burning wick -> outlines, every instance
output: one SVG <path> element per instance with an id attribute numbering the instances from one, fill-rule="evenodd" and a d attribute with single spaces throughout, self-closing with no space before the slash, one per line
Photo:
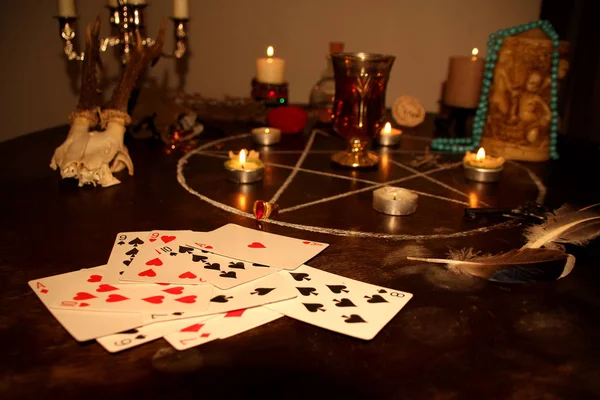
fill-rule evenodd
<path id="1" fill-rule="evenodd" d="M 386 122 L 386 123 L 382 132 L 384 134 L 391 134 L 392 131 L 391 124 L 390 122 Z"/>
<path id="2" fill-rule="evenodd" d="M 393 194 L 394 197 L 393 198 L 394 201 L 397 200 L 397 194 L 395 191 Z"/>
<path id="3" fill-rule="evenodd" d="M 485 151 L 483 147 L 481 147 L 478 151 L 476 155 L 476 160 L 481 160 L 485 159 L 486 156 Z"/>
<path id="4" fill-rule="evenodd" d="M 274 50 L 273 46 L 268 46 L 267 51 L 267 55 L 268 57 L 272 57 L 274 54 Z"/>
<path id="5" fill-rule="evenodd" d="M 472 61 L 476 61 L 477 59 L 478 52 L 479 52 L 477 48 L 473 48 L 472 51 Z"/>
<path id="6" fill-rule="evenodd" d="M 243 168 L 244 170 L 244 166 L 246 162 L 246 150 L 244 149 L 242 149 L 239 154 L 239 162 L 242 170 Z"/>

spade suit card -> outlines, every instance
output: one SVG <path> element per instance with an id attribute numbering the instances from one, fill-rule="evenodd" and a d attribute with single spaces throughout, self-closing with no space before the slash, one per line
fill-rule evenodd
<path id="1" fill-rule="evenodd" d="M 122 232 L 117 234 L 106 266 L 105 279 L 105 283 L 119 283 L 119 277 L 124 272 L 139 253 L 143 246 L 149 242 L 151 232 L 147 231 L 141 232 Z"/>
<path id="2" fill-rule="evenodd" d="M 120 277 L 122 282 L 161 282 L 186 285 L 193 284 L 209 283 L 221 289 L 228 289 L 279 271 L 266 265 L 242 261 L 218 255 L 186 245 L 188 239 L 193 233 L 162 234 L 161 231 L 156 231 L 160 240 L 158 248 L 152 245 L 143 248 L 129 267 Z M 164 237 L 167 242 L 162 242 Z"/>
<path id="3" fill-rule="evenodd" d="M 86 341 L 117 332 L 134 328 L 142 325 L 144 317 L 141 313 L 101 313 L 90 311 L 78 311 L 55 309 L 49 307 L 54 297 L 58 296 L 74 284 L 89 280 L 93 283 L 101 282 L 104 267 L 96 267 L 29 281 L 28 284 L 42 302 L 63 327 L 78 341 Z"/>
<path id="4" fill-rule="evenodd" d="M 278 313 L 263 307 L 248 308 L 250 309 L 233 310 L 223 314 L 219 314 L 207 321 L 188 319 L 188 324 L 175 332 L 165 336 L 165 338 L 172 346 L 178 350 L 183 350 L 200 345 L 212 340 L 228 338 L 273 321 L 282 317 L 282 315 Z"/>
<path id="5" fill-rule="evenodd" d="M 229 290 L 214 290 L 207 309 L 199 315 L 207 315 L 227 312 L 240 309 L 249 308 L 290 299 L 298 295 L 292 283 L 279 274 L 275 273 L 251 282 L 241 285 Z"/>
<path id="6" fill-rule="evenodd" d="M 54 297 L 51 303 L 52 308 L 76 310 L 116 312 L 143 312 L 147 313 L 160 312 L 179 312 L 198 313 L 206 309 L 213 290 L 211 285 L 186 286 L 166 285 L 160 284 L 116 285 L 86 282 L 72 285 L 58 296 Z"/>
<path id="7" fill-rule="evenodd" d="M 325 249 L 329 244 L 287 237 L 244 227 L 234 224 L 229 224 L 210 232 L 200 232 L 193 235 L 188 245 L 228 257 L 249 262 L 267 265 L 279 269 L 293 270 L 314 257 Z"/>
<path id="8" fill-rule="evenodd" d="M 158 322 L 136 328 L 123 331 L 118 333 L 97 338 L 96 341 L 108 351 L 114 353 L 138 346 L 142 344 L 150 342 L 177 331 L 190 325 L 191 319 L 199 324 L 216 316 L 206 316 L 163 322 Z"/>
<path id="9" fill-rule="evenodd" d="M 291 300 L 266 305 L 266 307 L 292 318 L 327 329 L 365 340 L 371 340 L 405 305 L 412 298 L 412 294 L 388 288 L 378 286 L 354 280 L 304 265 L 293 271 L 281 271 L 277 273 L 295 286 L 298 296 Z"/>

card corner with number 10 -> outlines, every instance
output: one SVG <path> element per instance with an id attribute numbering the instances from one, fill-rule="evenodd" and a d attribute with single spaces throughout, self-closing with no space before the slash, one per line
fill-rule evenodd
<path id="1" fill-rule="evenodd" d="M 314 257 L 328 247 L 327 243 L 317 242 L 289 237 L 261 231 L 234 224 L 228 224 L 213 231 L 191 235 L 188 245 L 217 254 L 244 261 L 267 265 L 279 269 L 294 270 Z"/>

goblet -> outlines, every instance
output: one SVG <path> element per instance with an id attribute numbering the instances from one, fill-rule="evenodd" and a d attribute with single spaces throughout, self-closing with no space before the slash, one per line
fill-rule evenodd
<path id="1" fill-rule="evenodd" d="M 345 151 L 334 154 L 331 159 L 339 165 L 353 168 L 372 167 L 378 163 L 379 157 L 367 150 L 368 143 L 382 128 L 384 121 L 386 88 L 391 69 L 395 60 L 395 56 L 360 52 L 361 53 L 332 53 L 331 58 L 333 64 L 335 83 L 334 118 L 334 131 L 341 136 L 349 140 L 349 148 Z"/>

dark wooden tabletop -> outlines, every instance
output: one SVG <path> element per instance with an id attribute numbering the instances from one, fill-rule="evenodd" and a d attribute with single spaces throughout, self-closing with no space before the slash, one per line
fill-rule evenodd
<path id="1" fill-rule="evenodd" d="M 246 397 L 269 398 L 536 399 L 587 399 L 600 397 L 600 267 L 600 247 L 597 240 L 585 248 L 568 248 L 578 259 L 573 273 L 559 281 L 522 285 L 499 284 L 452 274 L 439 266 L 408 262 L 406 255 L 444 256 L 449 248 L 471 247 L 492 253 L 522 246 L 523 224 L 500 225 L 501 219 L 464 220 L 463 213 L 467 204 L 511 207 L 542 198 L 550 209 L 567 202 L 584 205 L 600 202 L 598 146 L 560 139 L 561 160 L 540 164 L 508 163 L 499 184 L 477 184 L 465 180 L 461 168 L 447 164 L 460 161 L 460 156 L 445 155 L 441 161 L 447 168 L 432 172 L 437 167 L 406 168 L 424 149 L 433 131 L 431 121 L 404 136 L 401 146 L 385 154 L 378 170 L 354 172 L 333 167 L 328 159 L 334 150 L 344 148 L 344 141 L 332 136 L 317 135 L 300 171 L 280 197 L 280 224 L 263 223 L 262 230 L 331 244 L 327 249 L 308 264 L 348 277 L 413 293 L 415 298 L 369 343 L 286 318 L 233 337 L 177 353 L 163 339 L 112 355 L 95 342 L 77 343 L 56 321 L 26 284 L 29 280 L 106 263 L 116 232 L 158 229 L 209 231 L 229 222 L 257 228 L 256 220 L 228 211 L 225 206 L 250 213 L 254 199 L 270 199 L 286 180 L 310 138 L 308 134 L 291 135 L 268 151 L 258 148 L 269 165 L 263 183 L 242 186 L 226 181 L 222 163 L 227 150 L 254 147 L 248 137 L 221 142 L 191 156 L 182 172 L 191 194 L 177 180 L 177 164 L 183 153 L 169 152 L 159 141 L 127 139 L 127 144 L 135 166 L 135 176 L 119 175 L 123 183 L 110 188 L 90 187 L 78 188 L 75 180 L 64 180 L 48 166 L 54 148 L 65 139 L 67 127 L 46 130 L 0 144 L 0 224 L 0 399 L 168 398 Z M 377 213 L 371 206 L 371 188 L 314 205 L 306 204 L 403 177 L 400 186 L 421 192 L 417 213 L 406 217 L 392 217 Z M 201 145 L 248 131 L 244 126 L 225 127 L 220 131 L 209 125 L 199 141 Z M 538 176 L 544 186 L 536 185 L 531 174 Z M 336 229 L 335 234 L 322 233 L 324 229 Z"/>

